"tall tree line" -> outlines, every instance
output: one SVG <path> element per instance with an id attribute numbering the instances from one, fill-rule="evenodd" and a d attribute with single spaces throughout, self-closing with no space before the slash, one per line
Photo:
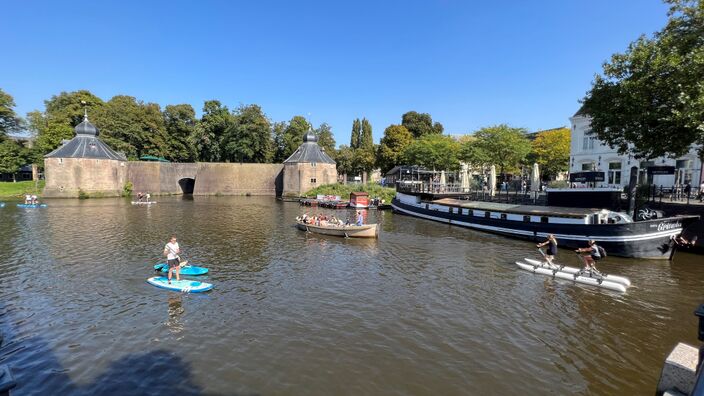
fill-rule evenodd
<path id="1" fill-rule="evenodd" d="M 302 142 L 303 133 L 310 130 L 317 136 L 320 146 L 332 157 L 336 157 L 335 140 L 330 125 L 324 122 L 316 129 L 302 116 L 294 116 L 290 121 L 272 122 L 257 104 L 242 105 L 232 110 L 217 100 L 209 100 L 204 103 L 201 117 L 197 119 L 195 109 L 189 104 L 166 105 L 163 110 L 159 104 L 144 102 L 132 96 L 118 95 L 106 101 L 86 90 L 60 93 L 45 101 L 44 111 L 36 110 L 28 113 L 24 120 L 14 112 L 14 98 L 0 89 L 0 143 L 5 143 L 7 133 L 27 129 L 35 136 L 34 148 L 18 161 L 23 163 L 32 162 L 42 165 L 42 157 L 73 137 L 74 127 L 82 121 L 87 108 L 89 119 L 100 131 L 100 138 L 112 148 L 125 154 L 130 161 L 146 156 L 162 157 L 175 162 L 241 162 L 256 163 L 281 162 L 287 159 Z M 17 157 L 13 151 L 3 145 L 7 157 Z M 11 167 L 7 166 L 0 171 L 10 173 Z"/>

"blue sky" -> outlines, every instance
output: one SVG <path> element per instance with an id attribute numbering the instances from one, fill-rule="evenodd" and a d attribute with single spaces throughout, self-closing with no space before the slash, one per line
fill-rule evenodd
<path id="1" fill-rule="evenodd" d="M 306 115 L 316 125 L 324 121 L 332 125 L 338 144 L 348 144 L 353 118 L 366 117 L 371 121 L 377 142 L 386 126 L 400 122 L 401 114 L 410 110 L 430 113 L 450 134 L 468 133 L 485 126 L 501 123 L 536 130 L 567 125 L 602 63 L 640 35 L 657 31 L 665 25 L 667 6 L 658 0 L 452 1 L 255 1 L 192 1 L 96 1 L 74 2 L 24 1 L 4 2 L 0 16 L 0 35 L 3 39 L 3 58 L 0 62 L 0 88 L 14 96 L 19 114 L 43 107 L 43 100 L 62 91 L 88 89 L 105 100 L 119 93 L 162 104 L 191 103 L 199 114 L 204 100 L 218 99 L 230 107 L 258 103 L 273 121 L 289 120 L 293 115 Z"/>

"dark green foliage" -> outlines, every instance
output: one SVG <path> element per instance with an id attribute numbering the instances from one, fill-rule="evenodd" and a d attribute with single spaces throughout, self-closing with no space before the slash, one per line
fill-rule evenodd
<path id="1" fill-rule="evenodd" d="M 22 166 L 26 164 L 27 156 L 27 150 L 20 144 L 14 140 L 4 138 L 0 138 L 0 173 L 16 174 Z"/>
<path id="2" fill-rule="evenodd" d="M 381 169 L 382 173 L 384 174 L 394 167 L 401 164 L 403 152 L 406 148 L 413 141 L 413 137 L 409 131 L 404 127 L 400 125 L 390 125 L 384 132 L 384 136 L 381 140 L 377 154 L 377 164 Z"/>
<path id="3" fill-rule="evenodd" d="M 207 162 L 216 162 L 222 160 L 221 151 L 221 143 L 226 130 L 233 124 L 233 118 L 227 107 L 222 105 L 218 100 L 209 100 L 204 103 L 203 110 L 203 114 L 199 123 L 198 123 L 190 140 L 195 147 L 197 160 Z"/>
<path id="4" fill-rule="evenodd" d="M 276 141 L 277 151 L 275 157 L 281 160 L 276 162 L 282 162 L 288 158 L 302 143 L 304 134 L 311 129 L 311 127 L 307 120 L 302 116 L 294 116 L 281 132 L 280 138 L 279 136 Z"/>
<path id="5" fill-rule="evenodd" d="M 372 126 L 365 117 L 361 122 L 361 135 L 359 143 L 359 148 L 366 150 L 373 150 L 374 146 L 372 132 Z"/>
<path id="6" fill-rule="evenodd" d="M 443 126 L 438 122 L 433 123 L 432 117 L 427 113 L 419 113 L 415 111 L 410 111 L 402 115 L 402 124 L 416 139 L 429 134 L 442 134 L 444 130 Z"/>
<path id="7" fill-rule="evenodd" d="M 358 170 L 355 166 L 354 150 L 350 147 L 345 145 L 341 145 L 339 149 L 337 150 L 335 160 L 336 160 L 337 168 L 338 173 L 343 174 L 355 174 Z"/>
<path id="8" fill-rule="evenodd" d="M 247 105 L 239 107 L 234 114 L 233 122 L 225 132 L 222 142 L 222 151 L 223 159 L 232 162 L 263 163 L 270 161 L 273 153 L 270 133 L 271 126 L 269 121 L 258 105 Z"/>
<path id="9" fill-rule="evenodd" d="M 6 93 L 0 88 L 0 139 L 8 133 L 21 129 L 22 121 L 20 117 L 18 117 L 14 110 L 15 104 L 13 97 Z"/>
<path id="10" fill-rule="evenodd" d="M 704 66 L 704 0 L 669 0 L 670 7 L 668 24 L 651 38 L 643 36 L 631 43 L 625 52 L 614 54 L 609 62 L 605 63 L 603 74 L 596 77 L 591 88 L 583 102 L 585 110 L 592 117 L 591 128 L 598 138 L 617 148 L 621 153 L 632 152 L 638 157 L 649 158 L 660 156 L 679 156 L 689 151 L 692 144 L 699 144 L 700 154 L 704 156 Z"/>
<path id="11" fill-rule="evenodd" d="M 314 132 L 318 139 L 318 144 L 330 157 L 334 159 L 336 153 L 335 148 L 336 144 L 331 128 L 327 123 L 322 123 Z"/>
<path id="12" fill-rule="evenodd" d="M 167 142 L 168 150 L 165 158 L 172 161 L 183 162 L 190 162 L 195 161 L 196 151 L 194 146 L 190 140 L 195 131 L 196 120 L 195 116 L 195 112 L 191 105 L 187 104 L 180 104 L 178 105 L 167 105 L 163 113 L 164 121 L 168 138 Z"/>
<path id="13" fill-rule="evenodd" d="M 356 149 L 360 147 L 362 136 L 362 125 L 360 119 L 355 119 L 353 122 L 350 146 L 352 149 Z"/>
<path id="14" fill-rule="evenodd" d="M 439 134 L 429 134 L 414 141 L 406 147 L 403 153 L 403 158 L 406 164 L 423 166 L 429 169 L 442 170 L 455 170 L 459 168 L 459 162 L 460 144 L 450 137 Z"/>
<path id="15" fill-rule="evenodd" d="M 468 162 L 493 164 L 499 166 L 501 175 L 507 170 L 511 170 L 518 166 L 526 157 L 531 151 L 531 144 L 525 134 L 525 130 L 521 128 L 513 128 L 501 123 L 501 125 L 483 128 L 473 134 L 477 141 L 472 141 L 472 149 L 465 148 L 463 155 L 467 156 Z M 473 153 L 466 150 L 473 150 Z"/>

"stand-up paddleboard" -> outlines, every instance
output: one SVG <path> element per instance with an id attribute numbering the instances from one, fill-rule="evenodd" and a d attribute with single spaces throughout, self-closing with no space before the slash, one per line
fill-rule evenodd
<path id="1" fill-rule="evenodd" d="M 17 204 L 17 207 L 22 208 L 46 208 L 47 206 L 47 204 Z"/>
<path id="2" fill-rule="evenodd" d="M 157 201 L 131 201 L 131 204 L 134 205 L 148 205 L 157 204 Z"/>
<path id="3" fill-rule="evenodd" d="M 627 287 L 631 286 L 631 283 L 629 279 L 624 277 L 608 274 L 602 274 L 604 280 L 606 280 L 617 283 L 620 283 Z M 523 260 L 528 264 L 552 270 L 547 263 L 542 261 L 526 258 Z M 560 271 L 572 274 L 578 273 L 581 270 L 578 268 L 565 266 L 560 268 Z"/>
<path id="4" fill-rule="evenodd" d="M 535 266 L 517 261 L 516 265 L 520 268 L 527 271 L 535 273 L 562 279 L 569 280 L 580 283 L 612 290 L 622 292 L 626 292 L 626 286 L 622 284 L 595 277 L 585 276 L 576 276 L 573 274 L 561 271 L 555 271 L 541 267 L 535 267 Z"/>
<path id="5" fill-rule="evenodd" d="M 188 292 L 194 293 L 207 291 L 213 288 L 213 284 L 198 281 L 188 280 L 180 280 L 172 279 L 169 285 L 167 277 L 160 276 L 158 277 L 152 277 L 147 279 L 147 282 L 157 287 L 173 291 Z"/>
<path id="6" fill-rule="evenodd" d="M 209 272 L 208 268 L 196 266 L 187 265 L 180 268 L 180 275 L 189 275 L 194 276 L 203 275 Z M 168 273 L 168 265 L 165 263 L 161 263 L 154 265 L 154 270 L 160 271 L 164 273 Z"/>

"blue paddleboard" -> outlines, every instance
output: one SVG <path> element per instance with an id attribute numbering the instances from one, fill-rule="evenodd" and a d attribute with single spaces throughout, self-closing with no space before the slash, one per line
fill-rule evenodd
<path id="1" fill-rule="evenodd" d="M 205 267 L 201 267 L 195 266 L 187 265 L 180 268 L 180 275 L 188 275 L 195 276 L 207 274 L 209 270 Z M 154 264 L 154 269 L 158 271 L 160 270 L 164 273 L 168 273 L 168 265 L 165 263 L 160 263 L 155 265 Z"/>
<path id="2" fill-rule="evenodd" d="M 147 282 L 157 287 L 173 291 L 188 292 L 194 293 L 207 291 L 213 288 L 213 284 L 198 281 L 188 280 L 181 280 L 177 281 L 175 278 L 171 280 L 171 284 L 168 283 L 168 278 L 160 276 L 158 277 L 152 277 L 147 279 Z"/>
<path id="3" fill-rule="evenodd" d="M 17 204 L 17 207 L 22 208 L 46 208 L 47 206 L 47 204 Z"/>

